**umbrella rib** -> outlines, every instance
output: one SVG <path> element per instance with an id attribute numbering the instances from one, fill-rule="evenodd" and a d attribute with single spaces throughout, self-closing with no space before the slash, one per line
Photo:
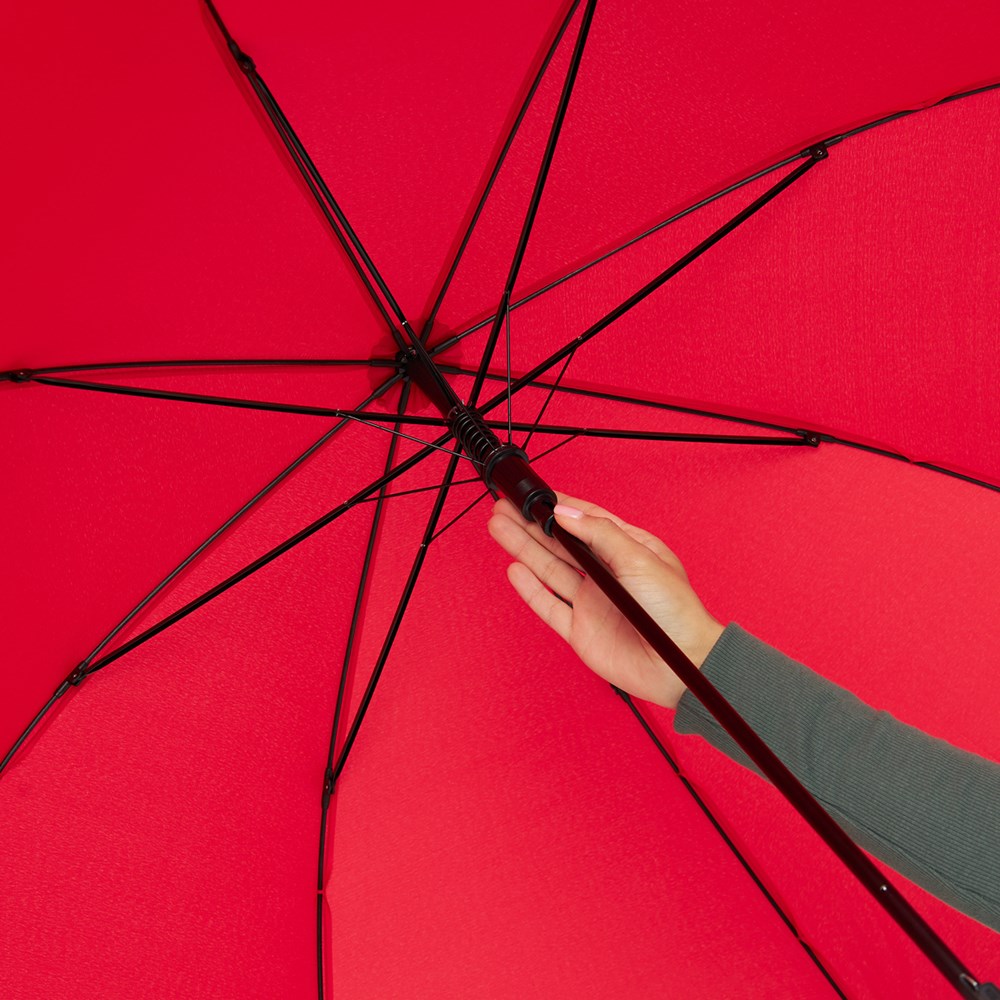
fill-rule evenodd
<path id="1" fill-rule="evenodd" d="M 131 396 L 270 412 L 341 418 L 451 455 L 461 454 L 423 439 L 383 425 L 390 422 L 432 427 L 447 427 L 443 418 L 412 415 L 397 415 L 375 411 L 317 407 L 224 397 L 217 397 L 104 383 L 94 383 L 40 376 L 30 379 L 44 385 L 94 391 Z M 491 428 L 562 435 L 660 441 L 685 441 L 709 443 L 770 445 L 797 445 L 808 444 L 806 432 L 799 431 L 786 438 L 743 436 L 682 434 L 610 428 L 595 428 L 508 421 L 485 420 Z M 462 459 L 476 464 L 469 456 L 459 455 Z"/>
<path id="2" fill-rule="evenodd" d="M 402 347 L 403 343 L 384 303 L 377 293 L 371 278 L 353 251 L 348 238 L 337 224 L 343 215 L 331 197 L 329 205 L 322 194 L 326 187 L 291 127 L 287 121 L 261 78 L 254 72 L 245 74 L 261 105 L 270 119 L 289 156 L 312 195 L 313 199 L 359 278 L 398 346 Z M 350 232 L 345 220 L 341 223 Z"/>
<path id="3" fill-rule="evenodd" d="M 477 400 L 494 351 L 533 227 L 573 91 L 596 6 L 596 0 L 587 0 L 555 115 L 552 122 L 528 207 L 501 296 L 490 331 L 487 343 L 468 402 L 473 407 Z"/>
<path id="4" fill-rule="evenodd" d="M 608 428 L 598 428 L 526 423 L 513 423 L 514 430 L 535 433 L 643 441 L 713 444 L 739 444 L 769 446 L 816 446 L 819 437 L 804 431 L 791 432 L 786 437 L 771 437 L 748 435 L 735 435 L 680 433 Z M 487 422 L 487 426 L 494 426 L 497 422 Z"/>
<path id="5" fill-rule="evenodd" d="M 361 501 L 408 471 L 434 452 L 430 446 L 415 453 L 392 470 L 361 489 L 347 500 L 335 507 L 207 591 L 190 601 L 179 609 L 84 669 L 77 668 L 63 684 L 63 688 L 70 684 L 77 684 L 91 674 L 105 667 L 206 604 L 267 565 L 352 509 Z M 434 444 L 443 444 L 451 435 L 445 433 Z"/>
<path id="6" fill-rule="evenodd" d="M 797 927 L 776 898 L 767 887 L 747 858 L 732 839 L 722 823 L 675 760 L 629 694 L 612 684 L 612 689 L 623 701 L 658 751 L 729 849 L 809 957 L 840 998 L 847 1000 L 846 995 L 819 957 L 800 933 Z"/>
<path id="7" fill-rule="evenodd" d="M 818 146 L 811 149 L 809 159 L 783 177 L 763 194 L 685 255 L 604 316 L 575 339 L 510 384 L 509 389 L 490 400 L 483 408 L 486 412 L 503 400 L 505 396 L 523 388 L 623 315 L 739 226 L 828 155 L 825 147 Z M 101 668 L 187 615 L 268 563 L 312 534 L 424 458 L 449 438 L 449 434 L 418 452 L 390 474 L 390 478 L 382 477 L 341 505 L 323 516 L 207 592 L 86 669 L 78 667 L 62 685 L 63 689 Z M 414 348 L 421 352 L 422 344 L 407 326 Z M 70 380 L 40 378 L 36 381 L 56 384 Z M 476 380 L 485 379 L 485 359 Z M 100 391 L 118 391 L 121 387 L 102 386 Z M 143 394 L 156 393 L 156 390 L 142 390 Z M 592 1 L 584 13 L 592 12 Z M 431 368 L 442 382 L 444 377 Z M 457 463 L 457 455 L 450 461 Z M 78 388 L 85 383 L 74 383 Z M 97 384 L 87 384 L 91 389 Z"/>
<path id="8" fill-rule="evenodd" d="M 349 241 L 380 291 L 399 324 L 399 330 L 389 321 L 390 332 L 400 351 L 426 357 L 423 340 L 414 332 L 397 301 L 313 162 L 262 77 L 258 74 L 253 60 L 241 50 L 225 26 L 212 1 L 204 0 L 224 37 L 228 48 L 238 67 L 245 75 L 271 121 L 317 200 L 329 221 L 331 211 L 346 236 L 337 231 L 338 239 Z M 430 363 L 427 368 L 429 374 L 437 382 L 441 392 L 456 404 L 460 403 L 446 382 Z M 592 5 L 597 0 L 587 0 Z"/>
<path id="9" fill-rule="evenodd" d="M 436 531 L 436 533 L 430 538 L 429 543 L 436 541 L 441 535 L 479 505 L 486 497 L 492 495 L 488 489 L 480 494 L 459 513 L 443 527 Z"/>
<path id="10" fill-rule="evenodd" d="M 540 423 L 544 414 L 560 385 L 571 362 L 575 356 L 575 350 L 566 356 L 566 358 L 555 380 L 551 386 L 534 421 L 536 426 Z M 529 432 L 521 447 L 526 452 L 531 439 L 535 432 L 534 426 Z M 510 387 L 511 375 L 509 361 L 507 370 L 508 390 L 508 402 L 510 399 Z"/>
<path id="11" fill-rule="evenodd" d="M 0 380 L 27 381 L 39 376 L 70 372 L 87 371 L 205 367 L 235 369 L 262 366 L 285 367 L 374 367 L 398 369 L 399 365 L 395 360 L 384 358 L 364 359 L 198 359 L 135 361 L 52 366 L 42 368 L 13 370 L 0 373 Z"/>
<path id="12" fill-rule="evenodd" d="M 903 110 L 882 117 L 826 139 L 826 145 L 833 145 L 882 125 L 950 103 L 966 98 L 979 95 L 993 90 L 1000 89 L 1000 82 L 994 82 L 949 95 L 925 106 Z"/>
<path id="13" fill-rule="evenodd" d="M 637 304 L 717 242 L 744 222 L 827 155 L 825 149 L 816 148 L 808 160 L 786 175 L 761 196 L 676 262 L 569 344 L 513 383 L 511 391 L 518 391 Z M 227 589 L 301 541 L 365 497 L 378 490 L 387 478 L 383 477 L 344 504 L 319 519 L 216 587 L 138 637 L 133 643 L 150 637 L 223 591 L 218 588 Z M 426 447 L 398 467 L 391 475 L 395 478 L 430 453 L 430 447 Z M 505 393 L 500 393 L 482 408 L 488 410 L 503 400 Z M 110 655 L 115 658 L 134 646 L 126 644 Z M 433 444 L 440 445 L 452 435 L 445 435 Z M 111 661 L 106 656 L 100 666 Z M 416 347 L 423 346 L 414 338 Z"/>
<path id="14" fill-rule="evenodd" d="M 224 37 L 228 49 L 238 67 L 245 76 L 327 222 L 337 238 L 387 324 L 390 333 L 401 350 L 406 344 L 386 309 L 386 303 L 403 329 L 408 328 L 408 323 L 385 281 L 327 185 L 283 111 L 257 70 L 254 61 L 242 51 L 229 32 L 211 0 L 203 0 Z M 372 282 L 377 286 L 385 301 L 376 294 Z"/>
<path id="15" fill-rule="evenodd" d="M 631 247 L 700 209 L 784 167 L 789 166 L 802 158 L 807 153 L 798 153 L 760 170 L 708 196 L 696 203 L 655 224 L 642 232 L 592 259 L 563 274 L 524 296 L 509 303 L 509 307 L 512 311 L 529 304 L 536 299 Z M 495 314 L 491 314 L 466 329 L 439 343 L 431 349 L 430 353 L 434 358 L 456 346 L 466 338 L 495 322 Z"/>
<path id="16" fill-rule="evenodd" d="M 724 421 L 759 427 L 772 430 L 793 432 L 793 429 L 783 425 L 748 417 L 743 417 L 705 409 L 620 394 L 602 390 L 591 389 L 581 386 L 555 383 L 555 391 L 566 394 L 575 395 L 638 406 L 714 418 Z M 475 372 L 466 368 L 448 365 L 438 365 L 439 370 L 446 374 L 472 376 Z M 524 383 L 524 387 L 547 389 L 553 389 L 553 383 L 533 379 Z M 488 373 L 487 378 L 496 381 L 506 381 L 506 377 L 496 373 Z"/>
<path id="17" fill-rule="evenodd" d="M 555 36 L 544 57 L 507 135 L 466 229 L 431 308 L 421 335 L 425 343 L 463 256 L 524 118 L 533 100 L 539 86 L 579 5 L 580 0 L 573 0 L 557 31 Z"/>
<path id="18" fill-rule="evenodd" d="M 505 336 L 506 362 L 505 366 L 507 385 L 506 406 L 508 426 L 507 443 L 512 444 L 513 433 L 512 420 L 512 407 L 511 374 L 512 369 L 511 358 L 511 330 L 509 301 L 505 313 Z"/>
<path id="19" fill-rule="evenodd" d="M 407 579 L 369 680 L 334 768 L 330 787 L 334 789 L 350 755 L 382 674 L 421 571 L 436 527 L 452 484 L 459 459 L 456 455 L 450 461 Z"/>
<path id="20" fill-rule="evenodd" d="M 684 209 L 660 221 L 643 231 L 545 284 L 534 291 L 510 303 L 509 309 L 515 310 L 529 303 L 651 236 L 668 226 L 742 188 L 809 155 L 810 150 L 806 149 L 762 168 L 708 195 Z M 867 123 L 847 132 L 834 135 L 818 144 L 827 147 L 835 145 L 861 133 L 905 117 L 1000 88 L 1000 83 L 993 83 L 956 93 L 924 107 L 898 112 Z M 496 315 L 489 315 L 468 328 L 437 344 L 430 352 L 434 358 L 455 346 L 466 338 L 494 322 Z"/>
<path id="21" fill-rule="evenodd" d="M 364 602 L 368 592 L 370 574 L 376 543 L 383 517 L 386 485 L 379 490 L 370 529 L 350 623 L 341 669 L 325 767 L 321 807 L 317 872 L 317 967 L 318 997 L 322 1000 L 324 993 L 324 899 L 323 895 L 329 811 L 333 790 L 333 763 L 336 750 L 336 740 L 342 721 L 348 676 Z M 390 438 L 383 474 L 390 472 L 396 459 L 398 439 Z M 411 385 L 407 382 L 403 387 L 397 408 L 398 415 L 405 413 Z"/>
<path id="22" fill-rule="evenodd" d="M 907 463 L 911 465 L 958 479 L 973 485 L 979 486 L 995 492 L 1000 492 L 1000 484 L 978 479 L 966 473 L 930 462 L 914 460 L 906 455 L 889 449 L 851 440 L 840 436 L 828 433 L 817 433 L 815 436 L 819 442 L 825 442 L 838 444 Z"/>
<path id="23" fill-rule="evenodd" d="M 428 486 L 420 487 L 385 494 L 385 499 L 392 499 L 434 492 L 440 489 L 440 483 Z M 478 477 L 461 480 L 457 480 L 453 482 L 453 486 L 467 485 L 482 482 L 481 478 L 477 476 Z M 377 497 L 368 497 L 358 503 L 371 503 L 376 501 Z"/>
<path id="24" fill-rule="evenodd" d="M 778 195 L 802 177 L 819 162 L 829 156 L 824 146 L 816 146 L 811 151 L 810 158 L 785 175 L 765 192 L 689 251 L 575 338 L 512 383 L 512 392 L 521 389 L 591 339 L 629 311 L 759 211 Z M 481 408 L 487 411 L 502 401 L 505 395 L 502 391 Z"/>
<path id="25" fill-rule="evenodd" d="M 79 684 L 90 669 L 94 660 L 134 618 L 207 549 L 226 533 L 230 528 L 286 479 L 346 425 L 347 420 L 341 420 L 304 451 L 226 520 L 172 570 L 124 616 L 59 686 L 46 704 L 24 730 L 0 763 L 0 775 L 33 731 L 56 702 L 72 684 Z M 365 405 L 382 395 L 400 380 L 398 374 L 381 385 L 365 400 Z"/>
<path id="26" fill-rule="evenodd" d="M 447 425 L 443 418 L 412 415 L 398 416 L 394 414 L 376 411 L 315 406 L 200 394 L 125 385 L 56 378 L 45 376 L 31 376 L 23 380 L 50 386 L 161 400 L 299 415 L 344 418 L 375 426 L 381 423 L 393 423 L 397 421 L 423 426 L 442 428 Z M 403 376 L 399 374 L 394 381 Z"/>

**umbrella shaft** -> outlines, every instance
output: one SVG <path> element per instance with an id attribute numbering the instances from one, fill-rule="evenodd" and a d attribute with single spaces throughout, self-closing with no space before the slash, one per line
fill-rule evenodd
<path id="1" fill-rule="evenodd" d="M 472 460 L 490 491 L 508 498 L 527 520 L 535 520 L 546 533 L 557 539 L 639 633 L 760 769 L 946 978 L 961 994 L 971 997 L 991 996 L 989 984 L 979 985 L 962 962 L 712 684 L 643 609 L 588 546 L 560 526 L 554 518 L 555 493 L 532 468 L 524 451 L 511 444 L 502 444 L 477 408 L 460 403 L 454 393 L 442 390 L 443 377 L 420 344 L 408 354 L 407 371 L 445 417 L 454 436 Z"/>
<path id="2" fill-rule="evenodd" d="M 589 547 L 553 521 L 552 534 L 573 556 L 587 575 L 594 581 L 655 651 L 726 730 L 769 780 L 822 838 L 847 867 L 960 993 L 974 997 L 991 996 L 989 984 L 978 984 L 962 962 L 780 760 L 715 687 L 659 627 Z M 540 504 L 531 512 L 540 525 L 547 523 L 552 513 Z"/>

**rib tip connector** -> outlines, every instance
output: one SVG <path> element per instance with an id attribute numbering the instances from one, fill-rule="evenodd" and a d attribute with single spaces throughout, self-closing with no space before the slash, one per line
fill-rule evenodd
<path id="1" fill-rule="evenodd" d="M 75 667 L 73 671 L 64 680 L 55 693 L 55 698 L 60 698 L 68 691 L 71 686 L 79 686 L 88 675 L 87 670 L 88 665 L 85 660 Z"/>
<path id="2" fill-rule="evenodd" d="M 230 39 L 228 43 L 228 47 L 234 59 L 242 72 L 248 76 L 256 72 L 256 68 L 254 60 L 242 50 L 234 40 Z"/>

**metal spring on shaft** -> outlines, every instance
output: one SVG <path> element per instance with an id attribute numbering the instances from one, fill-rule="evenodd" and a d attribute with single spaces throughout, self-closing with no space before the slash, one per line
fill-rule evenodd
<path id="1" fill-rule="evenodd" d="M 485 467 L 489 461 L 502 446 L 501 442 L 497 436 L 486 424 L 481 414 L 475 410 L 455 407 L 449 415 L 448 420 L 452 432 L 466 453 L 477 466 Z"/>

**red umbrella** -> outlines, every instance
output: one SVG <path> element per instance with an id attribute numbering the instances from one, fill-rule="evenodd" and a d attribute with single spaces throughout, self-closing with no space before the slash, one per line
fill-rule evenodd
<path id="1" fill-rule="evenodd" d="M 389 437 L 367 413 L 428 418 L 398 429 L 436 441 L 442 419 L 398 369 L 404 314 L 460 397 L 468 398 L 492 331 L 500 336 L 480 402 L 518 381 L 509 417 L 550 483 L 602 502 L 668 538 L 717 617 L 736 620 L 875 704 L 960 746 L 998 760 L 991 595 L 998 577 L 996 399 L 989 361 L 996 346 L 996 101 L 995 8 L 830 10 L 694 4 L 642 10 L 602 0 L 595 15 L 507 313 L 496 314 L 584 14 L 564 8 L 337 10 L 237 5 L 222 12 L 326 181 L 390 293 L 369 294 L 312 199 L 291 132 L 276 132 L 202 9 L 17 9 L 6 62 L 19 89 L 11 105 L 9 330 L 1 365 L 8 518 L 6 747 L 52 702 L 2 774 L 4 993 L 14 996 L 308 996 L 315 994 L 318 853 L 325 987 L 336 996 L 812 996 L 941 995 L 943 979 L 773 790 L 697 741 L 673 735 L 669 712 L 643 711 L 703 804 L 696 802 L 622 704 L 531 620 L 501 582 L 503 560 L 485 538 L 481 482 L 465 461 L 442 493 L 450 458 Z M 996 933 L 907 885 L 903 890 L 972 970 L 996 979 Z M 623 316 L 603 319 L 792 174 L 797 178 Z M 537 71 L 546 68 L 452 280 L 448 271 Z M 157 397 L 159 392 L 273 404 L 266 410 Z M 329 759 L 337 769 L 336 794 L 323 793 Z"/>

